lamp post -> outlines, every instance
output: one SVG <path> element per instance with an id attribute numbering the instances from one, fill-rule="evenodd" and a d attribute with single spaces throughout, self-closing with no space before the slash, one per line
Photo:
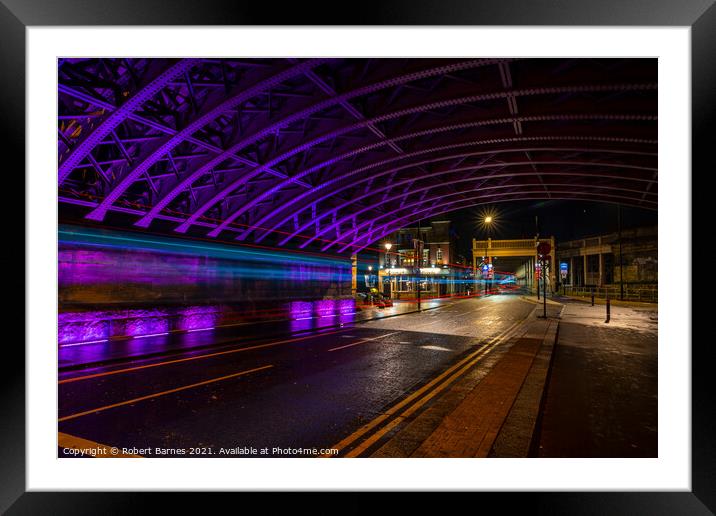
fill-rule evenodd
<path id="1" fill-rule="evenodd" d="M 386 242 L 384 246 L 386 250 L 386 269 L 392 269 L 392 263 L 390 257 L 390 250 L 392 247 L 392 243 Z M 388 272 L 388 284 L 389 288 L 388 295 L 392 298 L 392 285 L 390 272 Z M 385 295 L 385 288 L 383 288 L 384 293 Z"/>
<path id="2" fill-rule="evenodd" d="M 488 266 L 487 272 L 487 276 L 485 279 L 485 288 L 484 290 L 486 295 L 488 293 L 489 269 L 489 265 L 491 262 L 489 255 L 488 240 L 486 240 L 485 257 L 486 263 Z M 485 229 L 489 239 L 489 232 L 490 226 L 493 220 L 492 216 L 486 215 L 483 221 Z"/>

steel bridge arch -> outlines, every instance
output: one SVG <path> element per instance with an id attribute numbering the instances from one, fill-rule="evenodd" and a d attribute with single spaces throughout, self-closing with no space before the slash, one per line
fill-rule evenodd
<path id="1" fill-rule="evenodd" d="M 508 186 L 484 192 L 504 192 L 476 202 L 535 197 L 538 184 L 548 197 L 625 203 L 651 208 L 657 198 L 658 173 L 656 169 L 657 71 L 655 59 L 329 59 L 220 59 L 72 58 L 59 61 L 58 178 L 63 221 L 87 219 L 112 225 L 132 225 L 170 234 L 178 232 L 258 243 L 271 236 L 270 245 L 319 248 L 332 253 L 338 239 L 355 239 L 355 249 L 388 227 L 381 223 L 387 205 L 402 224 L 410 218 L 401 207 L 424 208 L 411 200 L 421 196 L 435 205 L 439 193 L 452 194 L 452 189 L 464 183 L 458 175 L 468 173 L 485 188 L 491 188 L 512 172 Z M 569 193 L 567 183 L 588 190 Z M 333 240 L 330 246 L 317 243 L 327 236 Z M 104 220 L 110 210 L 118 215 Z"/>
<path id="2" fill-rule="evenodd" d="M 519 116 L 511 118 L 495 118 L 460 124 L 453 124 L 421 131 L 382 141 L 375 144 L 354 149 L 334 158 L 325 161 L 295 174 L 279 183 L 264 190 L 250 201 L 233 212 L 221 225 L 208 235 L 215 237 L 232 222 L 237 218 L 265 199 L 282 189 L 293 184 L 298 180 L 345 159 L 374 149 L 391 143 L 402 142 L 411 138 L 474 127 L 519 122 L 538 122 L 553 120 L 598 120 L 643 121 L 652 120 L 653 116 L 641 115 L 583 114 L 585 115 L 557 115 Z M 294 149 L 269 161 L 251 172 L 261 173 L 265 167 L 271 167 L 295 153 L 305 151 L 309 143 L 298 150 Z M 214 202 L 208 202 L 194 213 L 178 230 L 182 233 L 208 209 L 221 199 Z M 405 159 L 426 151 L 420 151 L 415 153 L 408 153 L 400 154 L 390 161 Z M 328 139 L 321 137 L 320 141 Z M 240 186 L 237 181 L 236 187 Z"/>
<path id="3" fill-rule="evenodd" d="M 515 152 L 529 152 L 555 149 L 553 147 L 529 147 L 531 148 L 505 149 L 493 149 L 489 151 L 467 152 L 436 157 L 415 163 L 410 163 L 397 167 L 388 169 L 375 174 L 372 178 L 380 177 L 404 170 L 438 162 L 467 157 Z M 371 181 L 370 177 L 364 177 L 354 182 L 340 185 L 339 187 L 324 194 L 320 197 L 312 200 L 296 211 L 302 212 L 309 205 L 333 196 L 343 190 L 356 187 L 362 183 Z M 577 148 L 562 148 L 571 151 L 615 153 L 652 155 L 653 153 L 615 149 L 607 149 L 601 148 L 597 149 Z M 309 221 L 296 230 L 292 236 L 309 227 L 322 218 L 343 207 L 343 205 L 330 209 L 313 220 Z M 384 163 L 369 165 L 360 169 L 355 173 L 361 173 Z M 287 217 L 264 233 L 264 235 L 288 221 L 290 217 Z M 336 179 L 335 183 L 340 183 L 343 179 L 347 179 L 347 175 Z M 481 168 L 478 164 L 460 170 Z M 482 169 L 505 164 L 493 164 L 482 167 Z M 282 246 L 288 241 L 290 237 L 279 242 Z M 426 154 L 430 152 L 421 151 L 420 154 Z M 328 186 L 332 182 L 330 181 L 324 185 Z M 256 223 L 261 225 L 262 219 Z M 253 230 L 249 227 L 245 232 Z M 242 239 L 243 234 L 236 238 Z M 257 242 L 262 241 L 259 236 Z M 296 201 L 301 200 L 299 195 Z M 413 180 L 418 180 L 418 176 Z"/>
<path id="4" fill-rule="evenodd" d="M 341 191 L 371 180 L 371 177 L 365 177 L 353 183 L 341 184 L 341 182 L 355 175 L 361 174 L 377 167 L 403 159 L 450 149 L 498 143 L 494 140 L 480 141 L 478 140 L 419 150 L 409 155 L 397 156 L 383 161 L 371 163 L 330 180 L 321 184 L 320 189 L 339 183 L 339 187 L 324 194 L 319 198 L 309 200 L 294 212 L 299 213 L 304 210 L 310 205 L 324 200 L 335 195 Z M 500 143 L 546 141 L 596 141 L 602 143 L 621 143 L 650 144 L 656 142 L 647 140 L 604 137 L 595 137 L 591 138 L 563 136 L 534 137 L 503 139 Z M 391 174 L 398 171 L 465 156 L 487 155 L 505 152 L 513 152 L 513 149 L 491 149 L 486 151 L 468 152 L 441 156 L 385 170 L 375 174 L 373 178 Z M 254 225 L 260 228 L 263 223 L 294 204 L 301 201 L 315 192 L 307 191 L 281 205 L 258 221 Z M 592 150 L 596 152 L 634 154 L 655 156 L 655 153 L 618 149 L 601 148 Z M 289 215 L 256 238 L 258 243 L 272 231 L 286 223 L 294 215 Z M 554 147 L 532 147 L 514 150 L 514 152 L 550 150 Z M 236 240 L 243 240 L 254 228 L 247 228 Z M 573 147 L 564 149 L 571 151 L 581 150 Z M 311 225 L 313 221 L 309 221 L 301 230 Z M 280 245 L 284 245 L 289 239 L 284 239 Z M 586 153 L 593 149 L 582 148 Z"/>
<path id="5" fill-rule="evenodd" d="M 374 124 L 380 122 L 435 109 L 483 101 L 533 95 L 545 95 L 565 93 L 573 93 L 639 90 L 645 90 L 656 89 L 656 83 L 626 84 L 582 85 L 577 85 L 554 87 L 531 88 L 523 90 L 508 92 L 499 91 L 477 95 L 470 95 L 447 100 L 426 103 L 416 106 L 377 116 L 370 120 L 363 123 L 353 124 L 345 128 L 345 132 L 350 132 L 358 128 L 364 127 L 369 123 Z M 184 232 L 204 213 L 217 203 L 223 200 L 239 187 L 258 175 L 267 168 L 277 163 L 271 160 L 268 164 L 258 167 L 244 176 L 238 178 L 193 212 L 186 222 L 178 227 L 177 231 Z M 238 217 L 235 212 L 226 217 L 226 222 L 222 224 L 222 229 Z M 303 145 L 302 152 L 310 147 Z M 207 173 L 208 168 L 201 173 Z"/>
<path id="6" fill-rule="evenodd" d="M 505 60 L 497 59 L 478 59 L 465 61 L 449 65 L 429 68 L 422 71 L 409 73 L 396 78 L 376 82 L 317 102 L 288 115 L 282 119 L 242 139 L 223 152 L 213 158 L 182 180 L 157 202 L 155 206 L 134 225 L 142 227 L 148 227 L 159 212 L 188 187 L 215 167 L 249 145 L 289 125 L 349 99 L 423 78 L 446 72 L 493 64 Z M 225 190 L 233 190 L 279 162 L 275 160 L 266 163 L 257 167 L 236 179 L 232 184 L 233 186 L 221 191 L 200 207 L 192 216 L 192 222 L 187 221 L 178 227 L 176 231 L 183 232 L 202 214 L 229 194 Z M 371 121 L 364 123 L 352 124 L 343 128 L 347 132 L 366 127 Z M 333 137 L 332 133 L 320 141 Z M 335 135 L 342 134 L 336 131 Z"/>
<path id="7" fill-rule="evenodd" d="M 502 177 L 545 176 L 555 175 L 563 177 L 591 177 L 624 181 L 632 181 L 652 183 L 654 180 L 649 179 L 583 172 L 564 172 L 534 171 L 529 172 L 510 174 L 499 173 L 444 182 L 439 184 L 412 189 L 389 199 L 385 199 L 355 212 L 350 213 L 339 220 L 330 224 L 319 231 L 315 235 L 298 247 L 302 248 L 317 237 L 325 234 L 360 213 L 370 210 L 387 202 L 398 199 L 432 188 L 436 188 L 472 180 L 480 180 L 487 181 Z M 606 162 L 592 162 L 578 161 L 568 162 L 535 160 L 531 161 L 499 163 L 452 168 L 426 174 L 422 176 L 418 176 L 384 186 L 369 193 L 351 199 L 349 203 L 339 206 L 336 210 L 357 202 L 370 196 L 402 185 L 409 184 L 426 179 L 458 172 L 497 168 L 501 170 L 512 166 L 539 165 L 574 165 L 613 168 L 628 168 L 655 172 L 655 168 L 632 165 L 617 164 Z M 322 217 L 328 216 L 332 211 L 323 214 Z"/>
<path id="8" fill-rule="evenodd" d="M 456 184 L 483 180 L 481 184 L 472 190 L 448 193 L 438 193 L 433 196 L 427 195 L 419 200 L 410 204 L 400 206 L 394 210 L 386 212 L 365 221 L 344 233 L 324 246 L 321 250 L 324 251 L 336 244 L 339 238 L 358 233 L 364 227 L 373 225 L 375 221 L 384 217 L 393 215 L 397 213 L 429 202 L 438 198 L 443 198 L 461 194 L 471 191 L 484 191 L 510 188 L 515 189 L 515 185 L 504 184 L 489 186 L 482 186 L 486 179 L 515 177 L 511 174 L 499 174 L 486 178 L 479 177 L 473 178 L 465 178 L 447 182 L 440 185 L 431 185 L 402 194 L 398 198 L 407 197 L 419 192 L 429 192 L 442 186 L 450 186 Z M 604 190 L 613 190 L 621 192 L 629 192 L 641 194 L 642 191 L 621 186 L 591 184 L 539 183 L 541 184 L 523 185 L 522 187 L 542 188 L 543 186 L 554 186 L 603 189 Z M 591 177 L 587 173 L 580 173 L 579 177 Z M 643 200 L 638 204 L 654 202 L 649 200 Z M 311 236 L 310 242 L 322 235 Z M 559 176 L 558 172 L 543 174 Z M 534 172 L 519 175 L 537 175 Z M 517 192 L 521 191 L 519 186 Z"/>
<path id="9" fill-rule="evenodd" d="M 342 254 L 348 247 L 357 247 L 351 252 L 356 253 L 368 246 L 371 242 L 376 241 L 393 232 L 399 227 L 403 227 L 412 221 L 444 214 L 457 209 L 484 204 L 491 204 L 501 201 L 490 198 L 496 196 L 477 196 L 472 198 L 431 206 L 411 213 L 386 224 L 357 239 L 337 251 Z M 626 201 L 635 200 L 631 197 L 618 195 L 584 192 L 575 192 L 567 189 L 566 191 L 553 191 L 551 196 L 547 196 L 547 192 L 509 192 L 497 195 L 510 196 L 518 196 L 514 199 L 508 201 L 535 200 L 587 200 L 604 197 L 614 204 L 626 204 Z M 462 202 L 470 202 L 467 205 L 445 209 L 446 206 L 451 206 Z M 367 238 L 371 239 L 365 245 L 359 246 L 355 243 Z M 474 202 L 480 199 L 491 199 L 485 202 Z M 375 231 L 382 231 L 376 236 Z M 525 197 L 532 194 L 536 197 Z M 650 208 L 655 210 L 656 206 Z"/>

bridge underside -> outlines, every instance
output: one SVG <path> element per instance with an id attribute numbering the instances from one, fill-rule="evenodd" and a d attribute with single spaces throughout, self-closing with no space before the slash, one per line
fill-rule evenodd
<path id="1" fill-rule="evenodd" d="M 59 59 L 58 123 L 60 216 L 205 238 L 351 254 L 414 221 L 479 204 L 536 199 L 567 199 L 616 203 L 650 209 L 657 207 L 657 63 L 655 59 L 129 59 Z"/>

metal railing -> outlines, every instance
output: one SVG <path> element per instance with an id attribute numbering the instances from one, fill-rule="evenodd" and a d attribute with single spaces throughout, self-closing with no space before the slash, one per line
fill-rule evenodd
<path id="1" fill-rule="evenodd" d="M 564 294 L 572 296 L 590 298 L 593 292 L 596 298 L 604 299 L 608 296 L 611 300 L 616 300 L 620 299 L 621 292 L 620 285 L 597 286 L 564 286 Z M 658 285 L 650 284 L 638 284 L 632 285 L 624 284 L 624 300 L 657 303 L 658 301 Z M 563 289 L 560 288 L 560 294 Z"/>

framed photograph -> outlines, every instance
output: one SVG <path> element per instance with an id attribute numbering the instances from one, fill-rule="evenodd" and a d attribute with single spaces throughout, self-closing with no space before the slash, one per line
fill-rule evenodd
<path id="1" fill-rule="evenodd" d="M 362 5 L 353 20 L 333 14 L 329 5 L 235 5 L 224 1 L 126 4 L 1 0 L 2 124 L 7 156 L 17 157 L 14 192 L 25 189 L 25 349 L 11 343 L 3 399 L 1 508 L 9 514 L 126 512 L 137 508 L 136 491 L 452 491 L 490 493 L 500 505 L 552 513 L 711 514 L 716 507 L 715 453 L 708 346 L 692 343 L 692 312 L 708 317 L 693 299 L 692 239 L 698 234 L 691 206 L 708 205 L 707 189 L 692 189 L 693 171 L 712 169 L 716 12 L 712 1 L 571 3 L 465 2 Z"/>

